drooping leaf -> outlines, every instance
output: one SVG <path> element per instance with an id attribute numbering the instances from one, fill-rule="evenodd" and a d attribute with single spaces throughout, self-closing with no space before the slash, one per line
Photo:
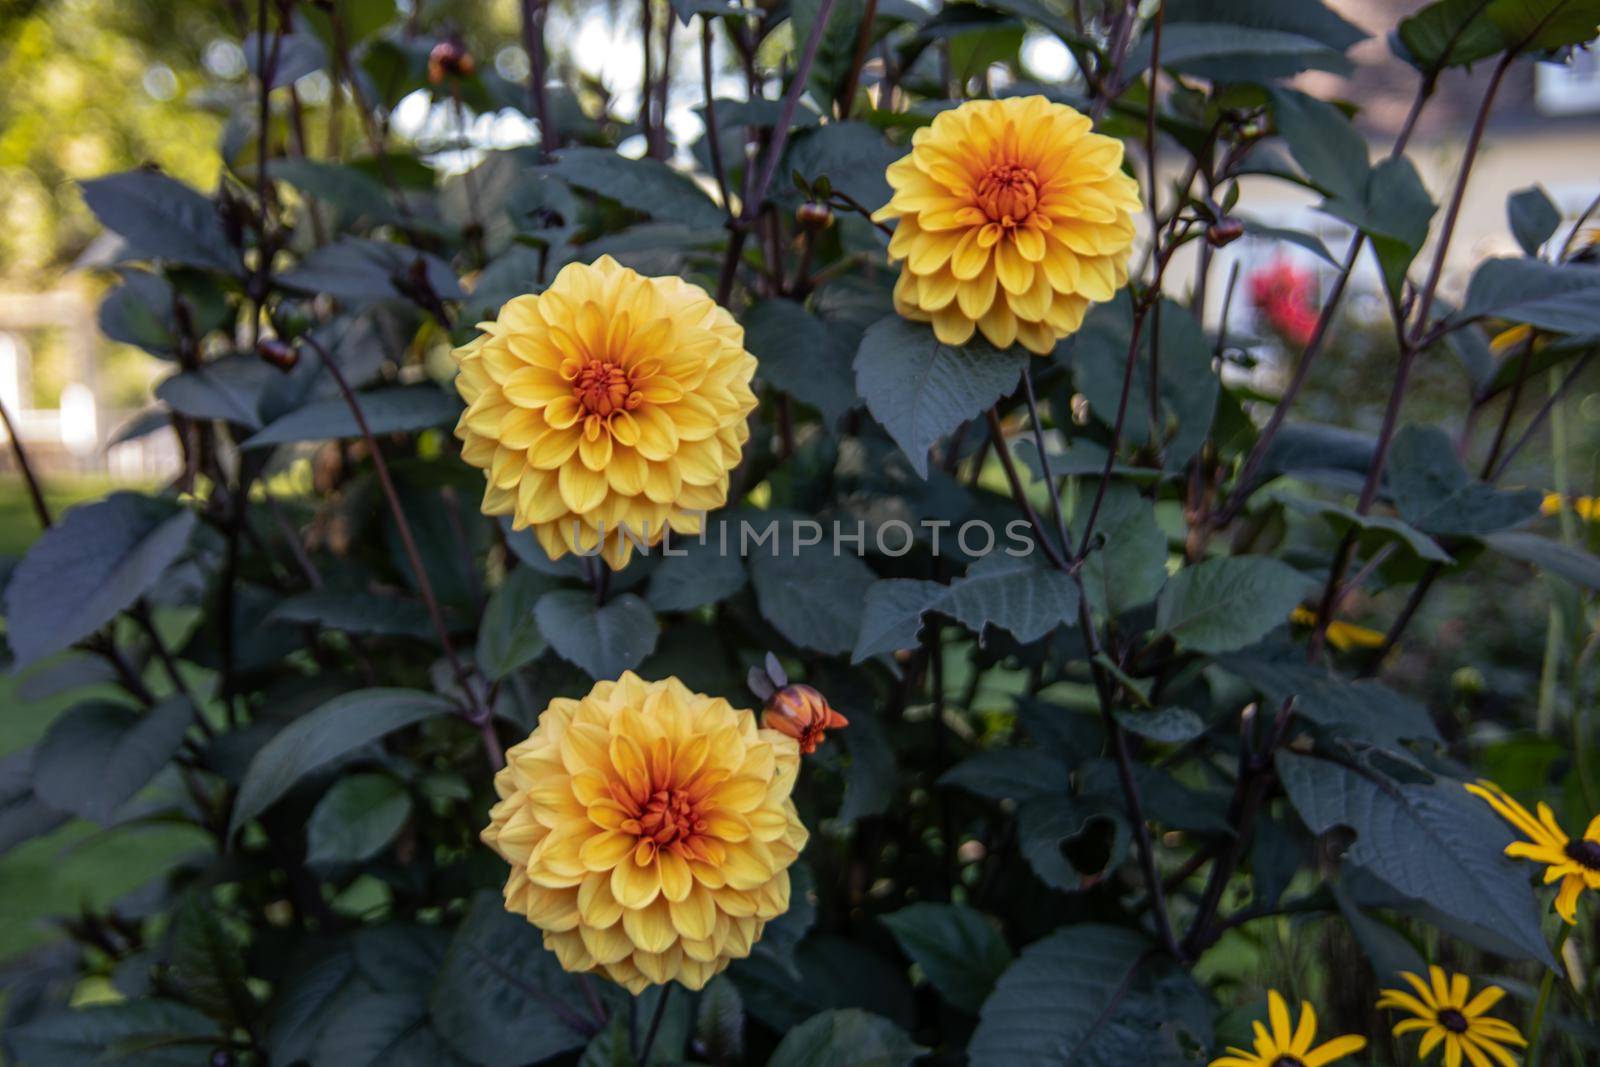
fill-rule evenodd
<path id="1" fill-rule="evenodd" d="M 1321 206 L 1324 210 L 1349 222 L 1370 238 L 1391 292 L 1398 295 L 1410 264 L 1428 238 L 1430 221 L 1437 208 L 1410 160 L 1402 156 L 1383 160 L 1369 171 L 1359 200 L 1336 194 Z"/>
<path id="2" fill-rule="evenodd" d="M 1118 481 L 1108 486 L 1096 519 L 1095 536 L 1104 542 L 1087 556 L 1082 569 L 1083 585 L 1092 609 L 1098 614 L 1116 617 L 1152 601 L 1167 581 L 1167 537 L 1156 521 L 1154 506 L 1132 486 Z M 1079 543 L 1087 517 L 1087 504 L 1072 517 L 1073 544 Z"/>
<path id="3" fill-rule="evenodd" d="M 1160 59 L 1164 68 L 1214 80 L 1264 82 L 1314 69 L 1347 74 L 1353 66 L 1341 53 L 1316 40 L 1296 33 L 1216 22 L 1176 22 L 1164 27 Z M 1151 37 L 1147 34 L 1130 53 L 1127 64 L 1129 71 L 1135 73 L 1148 69 L 1152 56 Z"/>
<path id="4" fill-rule="evenodd" d="M 97 502 L 73 508 L 39 538 L 13 572 L 4 592 L 5 616 L 16 669 L 61 650 L 90 635 L 144 595 L 186 551 L 196 522 L 195 513 L 171 500 L 120 490 Z"/>
<path id="5" fill-rule="evenodd" d="M 1330 527 L 1341 535 L 1353 528 L 1361 530 L 1361 542 L 1365 548 L 1384 543 L 1397 542 L 1404 545 L 1420 559 L 1447 564 L 1453 561 L 1451 556 L 1432 538 L 1400 519 L 1388 515 L 1361 514 L 1352 508 L 1334 502 L 1283 495 L 1282 499 L 1285 504 L 1302 513 L 1318 515 L 1326 521 Z"/>
<path id="6" fill-rule="evenodd" d="M 315 864 L 357 863 L 377 855 L 395 836 L 409 819 L 412 808 L 411 800 L 404 788 L 385 774 L 358 774 L 339 779 L 317 804 L 307 826 L 307 862 Z"/>
<path id="7" fill-rule="evenodd" d="M 230 246 L 214 203 L 178 180 L 156 171 L 133 170 L 81 183 L 84 200 L 102 224 L 128 242 L 128 258 L 159 260 L 233 273 L 242 271 L 239 253 Z"/>
<path id="8" fill-rule="evenodd" d="M 455 934 L 428 1002 L 436 1029 L 454 1050 L 483 1067 L 518 1067 L 531 1061 L 545 1060 L 584 1045 L 598 1022 L 588 1015 L 578 977 L 564 972 L 553 954 L 543 946 L 540 932 L 522 916 L 508 913 L 498 892 L 483 892 L 474 897 L 469 912 Z"/>
<path id="9" fill-rule="evenodd" d="M 976 1014 L 1000 975 L 1012 961 L 1011 952 L 995 925 L 975 910 L 958 904 L 916 903 L 881 918 L 907 956 L 920 967 L 925 976 L 945 1000 L 959 1009 Z"/>
<path id="10" fill-rule="evenodd" d="M 1551 237 L 1562 221 L 1561 214 L 1542 187 L 1535 185 L 1513 192 L 1507 199 L 1508 222 L 1519 245 L 1528 256 L 1536 256 L 1540 246 Z"/>
<path id="11" fill-rule="evenodd" d="M 1021 557 L 992 553 L 971 566 L 966 576 L 946 585 L 937 582 L 902 579 L 877 580 L 868 589 L 852 660 L 857 662 L 885 653 L 916 646 L 924 615 L 932 611 L 948 615 L 981 636 L 988 625 L 1010 632 L 1022 644 L 1038 640 L 1057 626 L 1075 624 L 1079 593 L 1071 577 L 1035 556 Z"/>
<path id="12" fill-rule="evenodd" d="M 267 171 L 273 179 L 287 182 L 320 202 L 336 208 L 344 218 L 353 219 L 365 216 L 376 221 L 393 222 L 400 218 L 399 213 L 392 205 L 387 187 L 360 169 L 343 164 L 304 158 L 271 159 Z"/>
<path id="13" fill-rule="evenodd" d="M 1278 560 L 1257 556 L 1213 558 L 1179 571 L 1168 583 L 1157 602 L 1157 627 L 1184 646 L 1201 652 L 1218 653 L 1246 647 L 1284 623 L 1291 610 L 1315 588 L 1313 580 Z"/>
<path id="14" fill-rule="evenodd" d="M 256 1007 L 254 994 L 250 991 L 244 957 L 245 945 L 237 930 L 226 922 L 208 890 L 198 889 L 185 894 L 173 912 L 165 940 L 168 964 L 165 984 L 188 1003 L 237 1025 L 253 1019 Z"/>
<path id="15" fill-rule="evenodd" d="M 34 791 L 32 780 L 32 765 L 35 753 L 33 747 L 25 747 L 0 758 L 0 856 L 19 844 L 49 832 L 68 820 L 70 815 L 47 805 Z"/>
<path id="16" fill-rule="evenodd" d="M 181 370 L 158 384 L 154 390 L 156 397 L 181 414 L 198 419 L 218 419 L 256 430 L 262 427 L 258 409 L 262 392 L 270 380 L 280 373 L 260 359 L 240 354 L 221 358 L 188 370 Z"/>
<path id="17" fill-rule="evenodd" d="M 758 604 L 763 617 L 794 645 L 830 654 L 844 654 L 856 645 L 860 623 L 860 598 L 873 579 L 871 570 L 855 555 L 834 554 L 826 544 L 799 549 L 781 546 L 778 555 L 759 550 L 747 561 Z"/>
<path id="18" fill-rule="evenodd" d="M 1457 319 L 1464 322 L 1486 317 L 1527 324 L 1558 333 L 1581 334 L 1600 334 L 1600 272 L 1578 264 L 1556 265 L 1533 259 L 1491 258 L 1480 263 L 1473 275 Z"/>
<path id="19" fill-rule="evenodd" d="M 628 159 L 607 148 L 570 147 L 562 150 L 550 170 L 571 185 L 594 191 L 619 202 L 626 207 L 660 220 L 679 223 L 694 229 L 720 233 L 726 220 L 723 211 L 687 177 L 656 159 Z"/>
<path id="20" fill-rule="evenodd" d="M 714 979 L 706 985 L 698 1005 L 695 1032 L 696 1041 L 705 1051 L 706 1057 L 713 1063 L 738 1062 L 743 1056 L 745 1016 L 743 1004 L 737 986 L 732 979 L 724 975 Z"/>
<path id="21" fill-rule="evenodd" d="M 415 690 L 377 688 L 340 695 L 290 723 L 262 747 L 252 759 L 236 796 L 229 833 L 230 837 L 254 817 L 265 810 L 307 774 L 372 741 L 419 722 L 455 712 L 454 704 L 440 696 Z"/>
<path id="22" fill-rule="evenodd" d="M 885 1018 L 858 1009 L 851 1008 L 823 1012 L 808 1019 L 785 1034 L 768 1061 L 768 1067 L 906 1067 L 923 1052 L 901 1029 Z"/>
<path id="23" fill-rule="evenodd" d="M 997 748 L 978 753 L 957 764 L 939 778 L 939 785 L 959 787 L 977 795 L 997 800 L 1022 800 L 1036 795 L 1049 794 L 1067 795 L 1070 785 L 1067 766 L 1056 756 L 1037 748 Z"/>
<path id="24" fill-rule="evenodd" d="M 848 331 L 828 324 L 794 301 L 774 299 L 758 303 L 744 314 L 745 346 L 758 360 L 760 377 L 802 402 L 816 407 L 831 426 L 857 404 L 852 367 L 854 348 Z"/>
<path id="25" fill-rule="evenodd" d="M 1529 892 L 1527 872 L 1502 853 L 1512 834 L 1487 805 L 1468 794 L 1458 782 L 1445 779 L 1429 784 L 1398 782 L 1321 759 L 1279 751 L 1276 766 L 1292 804 L 1313 833 L 1322 834 L 1340 826 L 1352 830 L 1357 837 L 1343 856 L 1408 898 L 1448 914 L 1468 928 L 1494 932 L 1499 942 L 1509 941 L 1527 958 L 1549 963 L 1552 957 L 1541 929 L 1537 899 Z"/>
<path id="26" fill-rule="evenodd" d="M 33 767 L 34 790 L 49 806 L 104 824 L 111 822 L 116 810 L 146 784 L 171 760 L 181 745 L 193 713 L 187 700 L 173 696 L 146 712 L 106 701 L 90 701 L 77 705 L 57 719 L 36 749 Z"/>
<path id="27" fill-rule="evenodd" d="M 1551 51 L 1592 41 L 1600 24 L 1600 0 L 1491 0 L 1485 14 L 1498 28 L 1507 47 L 1536 52 Z"/>
<path id="28" fill-rule="evenodd" d="M 1414 527 L 1434 535 L 1480 536 L 1506 529 L 1536 515 L 1543 495 L 1535 490 L 1500 490 L 1473 478 L 1460 464 L 1447 433 L 1442 428 L 1406 425 L 1394 437 L 1386 470 L 1387 482 L 1401 516 Z"/>
<path id="29" fill-rule="evenodd" d="M 975 417 L 1016 386 L 1028 353 L 1018 345 L 1002 353 L 978 338 L 959 348 L 940 343 L 929 326 L 892 316 L 875 323 L 864 334 L 854 362 L 856 389 L 870 410 L 904 452 L 918 474 L 927 477 L 927 452 L 939 438 L 954 431 L 961 423 Z"/>
<path id="30" fill-rule="evenodd" d="M 1126 730 L 1152 741 L 1165 744 L 1182 744 L 1199 736 L 1206 730 L 1205 722 L 1194 711 L 1176 706 L 1167 706 L 1151 711 L 1118 710 L 1115 714 L 1117 722 Z"/>
<path id="31" fill-rule="evenodd" d="M 535 605 L 535 617 L 539 629 L 556 653 L 583 669 L 596 679 L 614 679 L 623 672 L 637 666 L 654 650 L 659 634 L 659 625 L 648 605 L 634 593 L 623 593 L 598 606 L 592 594 L 579 590 L 556 590 L 542 595 Z"/>
<path id="32" fill-rule="evenodd" d="M 417 431 L 454 421 L 460 414 L 461 404 L 456 398 L 432 385 L 385 387 L 356 395 L 371 432 L 376 435 Z M 304 441 L 313 441 L 360 436 L 360 428 L 343 397 L 311 401 L 284 415 L 241 443 L 247 449 Z"/>

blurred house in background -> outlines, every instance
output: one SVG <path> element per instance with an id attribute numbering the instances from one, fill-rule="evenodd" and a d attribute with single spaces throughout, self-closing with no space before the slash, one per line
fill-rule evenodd
<path id="1" fill-rule="evenodd" d="M 1520 61 L 1509 71 L 1497 95 L 1445 266 L 1444 293 L 1460 293 L 1472 264 L 1492 255 L 1520 255 L 1507 221 L 1506 202 L 1511 193 L 1536 185 L 1542 187 L 1567 221 L 1553 239 L 1560 241 L 1600 193 L 1600 54 L 1579 50 L 1567 64 Z M 1360 106 L 1360 122 L 1375 161 L 1390 151 L 1410 109 L 1418 83 L 1417 72 L 1394 54 L 1384 33 L 1398 18 L 1426 5 L 1424 0 L 1328 0 L 1329 5 L 1370 36 L 1348 52 L 1356 68 L 1348 78 L 1318 73 L 1303 76 L 1303 87 L 1318 96 L 1337 96 Z M 1421 117 L 1407 150 L 1426 186 L 1440 206 L 1436 228 L 1494 64 L 1488 61 L 1447 72 Z M 1237 263 L 1241 282 L 1228 308 L 1229 330 L 1265 334 L 1267 312 L 1250 299 L 1252 277 L 1309 271 L 1324 291 L 1336 268 L 1303 248 L 1268 238 L 1247 236 L 1216 254 L 1206 302 L 1209 323 L 1217 323 L 1225 300 L 1226 278 Z M 1246 179 L 1241 200 L 1247 216 L 1265 225 L 1317 234 L 1335 258 L 1343 258 L 1353 231 L 1349 226 L 1316 210 L 1317 196 L 1274 179 Z M 1384 316 L 1377 271 L 1369 254 L 1362 256 L 1347 303 L 1353 316 L 1374 319 Z M 1433 251 L 1430 244 L 1418 258 L 1425 265 Z M 1600 217 L 1585 226 L 1600 226 Z"/>

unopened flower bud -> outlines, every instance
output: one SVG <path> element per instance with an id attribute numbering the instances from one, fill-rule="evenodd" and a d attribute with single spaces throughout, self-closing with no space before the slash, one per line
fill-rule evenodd
<path id="1" fill-rule="evenodd" d="M 803 227 L 813 230 L 822 230 L 831 226 L 834 220 L 833 212 L 827 204 L 811 201 L 807 201 L 799 206 L 796 211 L 796 220 Z"/>
<path id="2" fill-rule="evenodd" d="M 290 371 L 297 365 L 299 358 L 298 350 L 293 346 L 277 338 L 262 338 L 257 343 L 256 349 L 258 356 L 271 365 L 286 373 Z"/>
<path id="3" fill-rule="evenodd" d="M 1208 227 L 1206 231 L 1206 237 L 1209 244 L 1214 247 L 1220 248 L 1232 243 L 1244 234 L 1244 226 L 1242 221 L 1235 217 L 1225 216 Z"/>
<path id="4" fill-rule="evenodd" d="M 430 52 L 428 63 L 428 76 L 432 84 L 440 84 L 447 76 L 460 77 L 470 77 L 475 71 L 475 60 L 459 37 L 453 35 L 438 42 Z"/>
<path id="5" fill-rule="evenodd" d="M 841 729 L 848 726 L 848 720 L 832 708 L 825 697 L 815 688 L 802 684 L 790 684 L 776 691 L 767 701 L 762 720 L 765 726 L 798 740 L 802 754 L 811 754 L 825 739 L 826 731 Z"/>

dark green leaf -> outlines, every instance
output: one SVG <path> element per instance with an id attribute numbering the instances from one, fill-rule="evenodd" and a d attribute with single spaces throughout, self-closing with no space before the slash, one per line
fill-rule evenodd
<path id="1" fill-rule="evenodd" d="M 1218 81 L 1268 81 L 1313 69 L 1346 74 L 1353 68 L 1340 52 L 1302 34 L 1215 22 L 1199 23 L 1173 23 L 1164 28 L 1160 63 L 1164 68 Z M 1147 34 L 1130 53 L 1127 64 L 1130 74 L 1147 70 L 1152 56 L 1151 37 Z"/>
<path id="2" fill-rule="evenodd" d="M 959 349 L 939 343 L 929 326 L 892 316 L 875 323 L 865 332 L 855 358 L 856 389 L 876 418 L 900 446 L 918 474 L 927 477 L 927 451 L 941 437 L 982 412 L 1015 387 L 1029 354 L 1018 345 L 1002 353 L 978 338 Z"/>
<path id="3" fill-rule="evenodd" d="M 1335 195 L 1322 206 L 1324 210 L 1349 222 L 1371 239 L 1391 292 L 1398 294 L 1410 264 L 1428 237 L 1430 221 L 1437 208 L 1409 159 L 1398 157 L 1383 160 L 1369 171 L 1362 196 L 1357 200 Z"/>
<path id="4" fill-rule="evenodd" d="M 405 789 L 388 776 L 380 774 L 358 774 L 342 778 L 333 785 L 314 809 L 307 828 L 307 862 L 314 864 L 355 863 L 368 859 L 382 851 L 406 823 L 411 813 L 411 800 Z"/>
<path id="5" fill-rule="evenodd" d="M 1443 779 L 1429 785 L 1396 782 L 1323 760 L 1280 751 L 1277 756 L 1277 769 L 1293 805 L 1310 830 L 1318 835 L 1343 826 L 1357 835 L 1344 857 L 1413 901 L 1422 902 L 1472 928 L 1492 932 L 1516 945 L 1525 957 L 1549 963 L 1551 955 L 1541 930 L 1538 903 L 1529 890 L 1526 870 L 1502 854 L 1513 835 L 1485 803 L 1468 794 L 1459 782 Z"/>
<path id="6" fill-rule="evenodd" d="M 1486 12 L 1487 16 L 1499 29 L 1507 47 L 1530 51 L 1550 51 L 1591 41 L 1595 38 L 1600 24 L 1600 0 L 1491 0 Z"/>
<path id="7" fill-rule="evenodd" d="M 735 1063 L 743 1058 L 745 1017 L 743 1003 L 737 986 L 731 978 L 723 974 L 707 984 L 700 998 L 695 1028 L 695 1039 L 710 1063 Z"/>
<path id="8" fill-rule="evenodd" d="M 1055 756 L 1040 749 L 997 748 L 981 752 L 963 761 L 944 773 L 939 779 L 940 785 L 960 787 L 978 795 L 997 800 L 1015 799 L 1019 800 L 1042 794 L 1066 795 L 1070 786 L 1067 767 Z"/>
<path id="9" fill-rule="evenodd" d="M 1272 93 L 1273 109 L 1278 131 L 1288 143 L 1291 154 L 1309 179 L 1330 197 L 1353 203 L 1364 203 L 1370 170 L 1367 144 L 1343 112 L 1334 105 L 1294 90 L 1274 89 Z"/>
<path id="10" fill-rule="evenodd" d="M 1321 239 L 1308 232 L 1271 226 L 1251 218 L 1242 218 L 1246 234 L 1264 239 L 1288 242 L 1309 251 L 1323 261 L 1336 268 L 1340 266 Z"/>
<path id="11" fill-rule="evenodd" d="M 168 983 L 187 1002 L 238 1025 L 253 1020 L 257 1007 L 254 995 L 249 991 L 243 939 L 224 920 L 223 913 L 206 889 L 197 889 L 186 894 L 173 913 L 167 935 Z"/>
<path id="12" fill-rule="evenodd" d="M 35 752 L 32 747 L 25 747 L 0 758 L 0 855 L 19 844 L 49 832 L 68 820 L 68 813 L 52 809 L 38 797 L 32 786 L 32 765 Z"/>
<path id="13" fill-rule="evenodd" d="M 235 800 L 229 837 L 283 795 L 303 776 L 370 742 L 424 720 L 454 713 L 456 707 L 443 697 L 415 690 L 378 688 L 343 694 L 290 723 L 260 749 L 250 763 Z"/>
<path id="14" fill-rule="evenodd" d="M 976 1015 L 1000 975 L 1011 962 L 1013 956 L 996 926 L 974 909 L 952 904 L 918 903 L 881 917 L 901 947 L 948 1003 Z"/>
<path id="15" fill-rule="evenodd" d="M 550 170 L 572 185 L 591 190 L 617 201 L 626 207 L 663 221 L 680 223 L 690 228 L 721 233 L 726 220 L 723 211 L 689 178 L 656 159 L 628 159 L 609 149 L 586 147 L 564 148 Z"/>
<path id="16" fill-rule="evenodd" d="M 1403 544 L 1420 559 L 1447 564 L 1454 560 L 1435 540 L 1414 527 L 1393 516 L 1361 514 L 1354 509 L 1332 502 L 1284 495 L 1281 500 L 1296 511 L 1320 516 L 1341 536 L 1353 527 L 1363 532 L 1362 541 L 1376 544 L 1395 542 Z"/>
<path id="17" fill-rule="evenodd" d="M 1505 531 L 1488 535 L 1483 541 L 1487 546 L 1504 555 L 1532 564 L 1547 573 L 1588 589 L 1600 589 L 1600 558 L 1579 548 L 1569 546 L 1535 534 L 1515 531 Z"/>
<path id="18" fill-rule="evenodd" d="M 857 662 L 879 655 L 915 646 L 924 615 L 934 611 L 959 621 L 981 637 L 987 625 L 1010 632 L 1021 643 L 1032 643 L 1058 626 L 1074 624 L 1078 606 L 1078 588 L 1068 575 L 1047 565 L 1040 556 L 1016 557 L 993 552 L 972 565 L 965 576 L 947 585 L 930 581 L 891 579 L 874 582 L 869 588 L 852 659 Z"/>
<path id="19" fill-rule="evenodd" d="M 1294 713 L 1326 731 L 1366 743 L 1395 744 L 1408 740 L 1436 741 L 1440 740 L 1427 707 L 1374 681 L 1344 679 L 1324 668 L 1308 663 L 1303 649 L 1293 645 L 1268 643 L 1246 651 L 1221 657 L 1217 663 L 1224 669 L 1249 683 L 1266 698 L 1266 715 L 1273 714 L 1286 698 L 1295 697 Z"/>
<path id="20" fill-rule="evenodd" d="M 1168 706 L 1158 710 L 1145 712 L 1141 711 L 1120 710 L 1115 713 L 1116 720 L 1124 729 L 1152 741 L 1167 744 L 1181 744 L 1200 736 L 1206 729 L 1205 722 L 1194 712 L 1182 707 Z"/>
<path id="21" fill-rule="evenodd" d="M 1464 321 L 1487 317 L 1527 324 L 1558 333 L 1579 334 L 1600 333 L 1600 272 L 1581 264 L 1555 265 L 1532 259 L 1494 258 L 1483 261 L 1473 274 L 1459 318 Z"/>
<path id="22" fill-rule="evenodd" d="M 1108 486 L 1096 520 L 1095 536 L 1105 538 L 1102 546 L 1089 554 L 1082 568 L 1083 585 L 1093 611 L 1115 618 L 1154 599 L 1167 581 L 1167 537 L 1156 521 L 1154 506 L 1127 483 L 1114 482 Z M 1083 505 L 1073 517 L 1073 541 L 1078 543 L 1087 517 L 1087 505 Z"/>
<path id="23" fill-rule="evenodd" d="M 1514 236 L 1525 253 L 1530 256 L 1536 256 L 1540 246 L 1550 238 L 1562 221 L 1561 214 L 1542 187 L 1535 185 L 1516 191 L 1509 196 L 1507 202 L 1508 220 Z"/>
<path id="24" fill-rule="evenodd" d="M 1157 602 L 1157 627 L 1188 648 L 1212 654 L 1247 647 L 1284 623 L 1292 609 L 1316 587 L 1311 579 L 1278 560 L 1257 556 L 1213 558 L 1179 571 L 1168 583 Z"/>
<path id="25" fill-rule="evenodd" d="M 453 421 L 460 415 L 461 404 L 455 397 L 432 385 L 388 387 L 357 394 L 359 404 L 372 433 L 377 435 L 418 431 Z M 247 449 L 304 441 L 314 441 L 361 436 L 360 428 L 342 397 L 313 401 L 281 417 L 240 444 Z"/>
<path id="26" fill-rule="evenodd" d="M 1506 529 L 1536 515 L 1543 495 L 1535 490 L 1499 490 L 1472 477 L 1461 465 L 1447 433 L 1440 428 L 1405 425 L 1394 437 L 1386 472 L 1389 488 L 1401 516 L 1414 527 L 1436 535 L 1480 536 Z"/>
<path id="27" fill-rule="evenodd" d="M 469 911 L 453 939 L 429 1001 L 435 1028 L 455 1050 L 482 1067 L 513 1067 L 544 1060 L 585 1045 L 589 1021 L 578 977 L 564 972 L 552 953 L 543 947 L 541 933 L 522 916 L 508 913 L 498 892 L 483 892 L 474 897 Z"/>
<path id="28" fill-rule="evenodd" d="M 775 387 L 818 409 L 830 427 L 857 404 L 852 367 L 854 348 L 849 331 L 826 323 L 791 300 L 771 299 L 756 304 L 744 316 L 747 349 L 759 359 L 759 375 Z"/>
<path id="29" fill-rule="evenodd" d="M 218 1025 L 198 1010 L 171 1000 L 146 999 L 74 1009 L 57 1009 L 6 1032 L 8 1048 L 25 1067 L 195 1067 L 214 1048 L 228 1044 Z"/>
<path id="30" fill-rule="evenodd" d="M 510 573 L 503 584 L 490 596 L 479 628 L 476 655 L 477 664 L 495 681 L 537 658 L 548 645 L 536 621 L 535 610 L 538 599 L 554 585 L 554 579 L 529 567 L 519 567 Z"/>
<path id="31" fill-rule="evenodd" d="M 119 807 L 153 779 L 178 750 L 194 714 L 187 700 L 174 696 L 146 712 L 102 700 L 78 704 L 56 720 L 35 751 L 32 776 L 36 794 L 51 807 L 73 813 L 100 824 L 109 824 Z"/>
<path id="32" fill-rule="evenodd" d="M 860 622 L 861 593 L 873 582 L 872 572 L 861 559 L 852 555 L 835 555 L 825 543 L 805 548 L 777 546 L 783 554 L 771 555 L 756 549 L 748 563 L 761 615 L 795 646 L 833 654 L 848 653 L 856 644 Z"/>
<path id="33" fill-rule="evenodd" d="M 175 292 L 165 277 L 132 268 L 122 271 L 122 282 L 106 294 L 99 308 L 98 317 L 101 332 L 110 339 L 139 347 L 160 358 L 172 358 L 180 342 L 173 310 Z"/>
<path id="34" fill-rule="evenodd" d="M 693 540 L 682 546 L 673 545 L 670 552 L 662 552 L 663 557 L 651 574 L 647 598 L 651 606 L 659 611 L 683 612 L 720 602 L 736 594 L 745 586 L 747 578 L 742 560 L 732 551 L 723 552 L 717 542 L 709 536 L 705 543 Z"/>
<path id="35" fill-rule="evenodd" d="M 1139 932 L 1119 927 L 1085 924 L 1066 926 L 1028 947 L 1000 978 L 994 992 L 985 1003 L 967 1052 L 972 1067 L 1051 1067 L 1084 1062 L 1080 1058 L 1122 1008 L 1141 964 L 1153 948 Z"/>
<path id="36" fill-rule="evenodd" d="M 1024 857 L 1039 879 L 1052 888 L 1072 893 L 1088 888 L 1124 858 L 1131 838 L 1127 824 L 1115 809 L 1104 804 L 1101 799 L 1042 794 L 1023 799 L 1018 808 L 1018 839 Z"/>
<path id="37" fill-rule="evenodd" d="M 154 587 L 166 570 L 186 552 L 196 520 L 193 512 L 167 499 L 120 491 L 92 504 L 75 507 L 35 542 L 6 584 L 4 602 L 10 643 L 17 669 L 70 646 L 100 628 Z"/>
<path id="38" fill-rule="evenodd" d="M 330 296 L 356 303 L 381 300 L 409 299 L 408 287 L 413 284 L 413 275 L 419 270 L 433 294 L 442 299 L 457 299 L 464 295 L 453 270 L 444 260 L 427 252 L 390 242 L 348 236 L 313 251 L 294 268 L 278 276 L 278 283 L 288 288 Z"/>
<path id="39" fill-rule="evenodd" d="M 400 216 L 390 202 L 388 190 L 382 183 L 361 170 L 342 164 L 302 158 L 298 159 L 274 159 L 269 162 L 268 173 L 273 179 L 285 181 L 321 202 L 337 209 L 343 217 L 351 219 L 364 216 L 379 221 L 395 222 Z"/>
<path id="40" fill-rule="evenodd" d="M 578 590 L 558 590 L 541 595 L 535 606 L 535 617 L 539 628 L 556 652 L 597 679 L 615 679 L 624 671 L 637 667 L 654 649 L 660 632 L 657 620 L 646 603 L 636 595 L 627 592 L 615 597 L 602 606 L 596 605 L 593 594 Z"/>
<path id="41" fill-rule="evenodd" d="M 161 260 L 235 273 L 241 270 L 239 253 L 229 245 L 214 203 L 181 182 L 156 171 L 133 170 L 81 183 L 84 200 L 102 224 L 123 238 L 128 246 L 125 258 Z"/>
<path id="42" fill-rule="evenodd" d="M 281 373 L 256 357 L 240 354 L 222 358 L 189 370 L 182 370 L 161 382 L 155 388 L 156 397 L 181 414 L 202 420 L 216 419 L 236 424 L 251 430 L 259 429 L 261 425 L 258 409 L 261 393 L 269 381 Z"/>
<path id="43" fill-rule="evenodd" d="M 277 47 L 277 63 L 272 69 L 271 88 L 289 85 L 308 75 L 327 67 L 327 54 L 322 42 L 313 33 L 289 32 L 275 38 L 269 35 L 265 43 L 265 51 L 270 60 L 273 49 Z M 254 77 L 259 77 L 258 62 L 262 53 L 262 42 L 254 32 L 244 36 L 242 47 L 248 71 Z"/>
<path id="44" fill-rule="evenodd" d="M 344 590 L 323 589 L 295 595 L 279 603 L 267 616 L 269 622 L 309 625 L 361 635 L 406 636 L 431 640 L 436 636 L 426 608 L 422 603 L 390 596 Z"/>
<path id="45" fill-rule="evenodd" d="M 825 176 L 833 189 L 848 195 L 868 211 L 875 210 L 890 200 L 891 191 L 884 172 L 905 150 L 890 144 L 878 130 L 862 122 L 831 122 L 826 125 L 799 130 L 793 135 L 786 150 L 780 174 L 791 175 L 797 172 L 810 184 Z M 839 12 L 837 7 L 831 25 L 839 24 Z"/>
<path id="46" fill-rule="evenodd" d="M 905 1033 L 887 1019 L 853 1008 L 823 1012 L 814 1016 L 789 1031 L 780 1042 L 768 1062 L 768 1067 L 904 1067 L 924 1052 Z"/>
<path id="47" fill-rule="evenodd" d="M 1399 22 L 1397 34 L 1404 57 L 1420 70 L 1436 72 L 1448 67 L 1469 64 L 1502 51 L 1505 46 L 1501 33 L 1485 13 L 1490 0 L 1436 0 Z"/>

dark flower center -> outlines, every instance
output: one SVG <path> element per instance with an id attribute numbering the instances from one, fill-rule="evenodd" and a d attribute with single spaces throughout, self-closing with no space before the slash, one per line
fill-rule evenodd
<path id="1" fill-rule="evenodd" d="M 1271 1067 L 1304 1067 L 1303 1063 L 1297 1058 L 1287 1055 L 1282 1055 L 1271 1064 Z"/>
<path id="2" fill-rule="evenodd" d="M 1440 1025 L 1450 1032 L 1457 1034 L 1465 1033 L 1469 1028 L 1469 1023 L 1467 1019 L 1461 1012 L 1454 1009 L 1444 1009 L 1438 1012 L 1437 1019 Z"/>
<path id="3" fill-rule="evenodd" d="M 1566 846 L 1565 853 L 1569 859 L 1590 870 L 1600 871 L 1600 844 L 1589 840 L 1573 840 Z"/>

